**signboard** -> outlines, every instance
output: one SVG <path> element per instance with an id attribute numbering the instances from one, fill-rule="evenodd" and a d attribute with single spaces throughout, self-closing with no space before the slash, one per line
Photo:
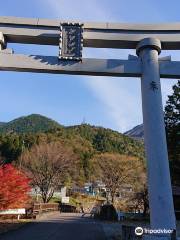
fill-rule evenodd
<path id="1" fill-rule="evenodd" d="M 25 214 L 25 209 L 24 208 L 22 209 L 12 209 L 4 210 L 0 210 L 0 215 L 14 215 Z"/>
<path id="2" fill-rule="evenodd" d="M 69 197 L 62 197 L 61 200 L 62 203 L 64 203 L 68 204 L 69 202 Z"/>
<path id="3" fill-rule="evenodd" d="M 59 59 L 76 60 L 82 60 L 82 56 L 83 38 L 83 30 L 82 26 L 84 25 L 77 23 L 62 23 L 60 26 L 60 32 L 59 51 Z"/>

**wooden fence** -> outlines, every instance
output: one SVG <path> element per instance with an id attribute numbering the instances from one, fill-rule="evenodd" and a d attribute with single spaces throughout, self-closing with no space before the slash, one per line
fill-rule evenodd
<path id="1" fill-rule="evenodd" d="M 32 204 L 34 205 L 26 209 L 26 216 L 29 217 L 36 217 L 34 216 L 39 215 L 43 213 L 54 211 L 58 211 L 59 209 L 59 204 L 57 203 L 34 203 L 36 204 Z"/>

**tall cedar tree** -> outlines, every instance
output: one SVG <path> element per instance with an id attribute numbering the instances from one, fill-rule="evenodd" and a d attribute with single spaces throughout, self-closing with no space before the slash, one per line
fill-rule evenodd
<path id="1" fill-rule="evenodd" d="M 165 107 L 165 121 L 167 137 L 168 149 L 169 156 L 170 162 L 172 179 L 172 183 L 176 185 L 180 185 L 180 180 L 179 176 L 180 170 L 180 79 L 173 87 L 173 91 L 172 95 L 168 96 L 168 100 Z"/>
<path id="2" fill-rule="evenodd" d="M 0 167 L 0 210 L 18 208 L 24 207 L 25 205 L 28 201 L 29 197 L 28 193 L 30 189 L 29 183 L 30 181 L 23 172 L 15 168 L 10 164 L 7 164 Z"/>

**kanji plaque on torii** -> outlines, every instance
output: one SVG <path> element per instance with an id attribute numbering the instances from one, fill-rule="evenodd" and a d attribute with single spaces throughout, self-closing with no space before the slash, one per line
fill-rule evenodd
<path id="1" fill-rule="evenodd" d="M 59 50 L 59 57 L 60 59 L 73 60 L 81 60 L 82 58 L 83 37 L 83 30 L 82 26 L 84 25 L 77 23 L 64 23 L 60 24 L 60 31 Z"/>

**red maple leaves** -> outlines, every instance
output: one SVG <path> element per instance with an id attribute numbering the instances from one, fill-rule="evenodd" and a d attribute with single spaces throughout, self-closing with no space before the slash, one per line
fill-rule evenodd
<path id="1" fill-rule="evenodd" d="M 29 181 L 30 183 L 30 181 L 25 174 L 21 171 L 17 169 L 10 164 L 7 164 L 3 166 L 0 166 L 0 210 L 6 209 L 19 208 L 24 207 L 27 202 L 29 198 L 28 194 L 30 190 Z"/>

